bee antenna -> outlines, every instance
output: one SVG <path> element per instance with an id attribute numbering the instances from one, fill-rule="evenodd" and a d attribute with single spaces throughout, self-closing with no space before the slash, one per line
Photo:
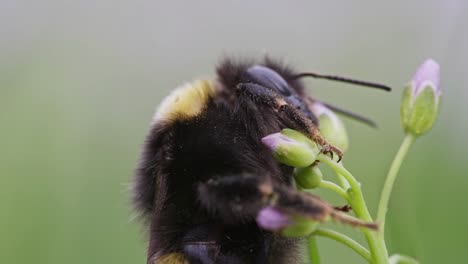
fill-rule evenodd
<path id="1" fill-rule="evenodd" d="M 341 114 L 347 117 L 363 123 L 370 126 L 374 128 L 377 128 L 377 126 L 376 122 L 369 118 L 353 112 L 327 103 L 321 102 L 320 103 L 324 105 L 331 110 L 339 114 Z"/>
<path id="2" fill-rule="evenodd" d="M 293 80 L 306 77 L 310 77 L 318 79 L 323 79 L 341 82 L 346 83 L 374 88 L 383 90 L 387 91 L 391 91 L 391 88 L 387 86 L 382 84 L 365 81 L 339 76 L 329 75 L 320 74 L 311 72 L 303 72 L 305 73 L 300 73 L 291 77 Z"/>

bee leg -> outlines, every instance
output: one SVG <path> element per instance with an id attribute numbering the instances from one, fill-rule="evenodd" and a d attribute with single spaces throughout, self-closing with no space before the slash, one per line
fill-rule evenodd
<path id="1" fill-rule="evenodd" d="M 284 98 L 284 97 L 277 93 L 263 86 L 257 84 L 251 83 L 241 83 L 237 85 L 237 91 L 238 95 L 243 96 L 247 96 L 253 101 L 258 104 L 263 104 L 275 109 L 276 111 L 283 105 L 287 105 L 287 103 Z"/>
<path id="2" fill-rule="evenodd" d="M 272 205 L 275 207 L 292 215 L 298 215 L 321 222 L 325 220 L 335 209 L 329 204 L 321 199 L 320 197 L 303 192 L 301 192 L 291 187 L 279 185 L 274 187 L 274 191 L 277 197 Z"/>
<path id="3" fill-rule="evenodd" d="M 277 196 L 273 205 L 282 211 L 292 215 L 296 215 L 320 222 L 324 221 L 329 217 L 335 221 L 345 224 L 358 227 L 363 227 L 371 229 L 377 229 L 378 227 L 376 223 L 365 222 L 357 218 L 351 216 L 344 213 L 349 207 L 336 208 L 324 201 L 319 197 L 314 195 L 296 190 L 289 186 L 281 185 L 274 186 L 274 194 Z"/>
<path id="4" fill-rule="evenodd" d="M 290 186 L 279 183 L 275 183 L 267 177 L 258 176 L 253 174 L 240 174 L 236 175 L 224 175 L 213 178 L 199 185 L 198 190 L 198 195 L 202 205 L 211 212 L 222 217 L 223 221 L 228 223 L 239 222 L 255 218 L 260 210 L 268 206 L 273 206 L 291 214 L 304 216 L 318 221 L 322 221 L 334 211 L 333 207 L 318 197 L 297 191 Z"/>
<path id="5" fill-rule="evenodd" d="M 238 222 L 254 218 L 260 209 L 268 205 L 269 200 L 273 192 L 271 180 L 267 177 L 258 176 L 253 174 L 243 173 L 245 174 L 220 175 L 198 185 L 198 197 L 202 205 L 210 212 L 221 217 L 226 222 Z"/>
<path id="6" fill-rule="evenodd" d="M 332 145 L 321 135 L 317 126 L 313 124 L 311 120 L 310 120 L 298 110 L 289 104 L 285 104 L 280 106 L 278 112 L 283 115 L 294 120 L 296 120 L 299 125 L 301 130 L 309 135 L 312 140 L 316 143 L 322 147 L 321 153 L 328 154 L 333 158 L 333 152 L 339 157 L 338 162 L 343 158 L 343 152 L 337 147 Z"/>
<path id="7" fill-rule="evenodd" d="M 368 223 L 361 220 L 345 214 L 340 210 L 338 210 L 317 196 L 302 192 L 282 183 L 275 182 L 268 177 L 264 177 L 252 174 L 238 174 L 236 175 L 226 175 L 211 179 L 199 185 L 198 192 L 201 203 L 206 209 L 221 217 L 225 223 L 237 223 L 251 220 L 255 218 L 260 210 L 268 206 L 273 206 L 290 215 L 296 215 L 311 219 L 316 221 L 323 222 L 329 217 L 339 222 L 354 226 L 359 226 L 376 229 L 377 225 L 374 223 Z"/>
<path id="8" fill-rule="evenodd" d="M 339 148 L 328 143 L 328 142 L 320 133 L 317 126 L 303 113 L 295 107 L 287 103 L 284 97 L 273 91 L 263 86 L 251 83 L 240 83 L 237 87 L 238 94 L 249 96 L 254 102 L 266 105 L 272 108 L 281 116 L 290 121 L 296 126 L 291 128 L 300 130 L 310 136 L 312 140 L 322 147 L 321 153 L 328 154 L 333 158 L 333 152 L 339 157 L 338 162 L 342 160 L 343 153 Z"/>
<path id="9" fill-rule="evenodd" d="M 347 204 L 343 206 L 335 206 L 334 209 L 339 211 L 346 212 L 350 212 L 352 209 L 353 208 L 349 205 Z"/>

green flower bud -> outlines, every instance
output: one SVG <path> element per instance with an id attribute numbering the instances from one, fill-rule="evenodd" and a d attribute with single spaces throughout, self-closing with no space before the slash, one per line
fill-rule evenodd
<path id="1" fill-rule="evenodd" d="M 343 152 L 347 150 L 349 146 L 349 142 L 347 132 L 345 127 L 343 123 L 339 117 L 331 110 L 324 105 L 318 102 L 314 102 L 312 105 L 312 110 L 319 120 L 319 128 L 320 132 L 327 140 L 331 144 L 340 148 Z"/>
<path id="2" fill-rule="evenodd" d="M 301 188 L 306 189 L 310 189 L 317 188 L 320 184 L 323 178 L 323 176 L 320 170 L 317 166 L 308 166 L 310 167 L 298 168 L 295 171 L 295 175 L 294 175 L 296 182 Z"/>
<path id="3" fill-rule="evenodd" d="M 283 236 L 292 237 L 298 237 L 305 236 L 309 235 L 316 230 L 319 224 L 319 222 L 308 219 L 301 217 L 297 216 L 293 218 L 293 223 L 288 226 L 282 230 L 281 229 L 281 233 Z"/>
<path id="4" fill-rule="evenodd" d="M 320 150 L 316 144 L 307 137 L 301 133 L 290 129 L 285 129 L 280 133 L 274 133 L 262 138 L 262 143 L 272 150 L 275 158 L 282 163 L 294 167 L 305 167 L 311 165 L 316 160 L 317 156 L 320 152 Z"/>
<path id="5" fill-rule="evenodd" d="M 405 88 L 403 92 L 401 108 L 401 120 L 404 130 L 408 133 L 418 136 L 428 132 L 432 127 L 436 119 L 437 118 L 441 93 L 439 85 L 440 83 L 440 66 L 434 61 L 430 59 L 424 62 L 419 68 L 410 83 Z"/>

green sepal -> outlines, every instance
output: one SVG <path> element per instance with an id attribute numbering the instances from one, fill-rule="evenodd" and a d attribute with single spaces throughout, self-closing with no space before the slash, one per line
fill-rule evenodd
<path id="1" fill-rule="evenodd" d="M 407 85 L 404 88 L 402 95 L 402 101 L 400 109 L 400 112 L 401 122 L 404 129 L 407 130 L 406 128 L 408 124 L 410 118 L 412 107 L 412 97 L 411 99 L 412 93 L 412 87 L 411 83 Z"/>
<path id="2" fill-rule="evenodd" d="M 281 234 L 284 236 L 291 237 L 298 237 L 307 236 L 309 235 L 316 230 L 319 224 L 319 222 L 297 216 L 293 218 L 294 224 L 291 225 L 281 230 Z"/>
<path id="3" fill-rule="evenodd" d="M 431 83 L 427 83 L 418 94 L 415 98 L 411 98 L 412 96 L 411 94 L 407 94 L 409 89 L 405 88 L 401 110 L 402 120 L 405 131 L 414 135 L 417 136 L 421 135 L 429 131 L 432 127 L 437 117 L 438 113 L 438 102 L 440 98 L 435 93 L 435 89 Z M 411 102 L 406 102 L 409 100 Z"/>

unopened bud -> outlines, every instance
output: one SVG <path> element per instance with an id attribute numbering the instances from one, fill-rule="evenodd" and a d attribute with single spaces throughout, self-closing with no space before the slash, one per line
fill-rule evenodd
<path id="1" fill-rule="evenodd" d="M 306 189 L 310 189 L 317 188 L 320 184 L 323 178 L 323 176 L 320 170 L 317 166 L 308 166 L 310 167 L 298 168 L 295 171 L 295 175 L 294 175 L 296 182 L 301 188 Z"/>
<path id="2" fill-rule="evenodd" d="M 440 67 L 434 60 L 428 59 L 420 66 L 410 83 L 405 88 L 403 93 L 401 109 L 401 119 L 402 125 L 406 132 L 410 133 L 416 136 L 422 135 L 431 129 L 437 117 L 441 94 L 440 87 Z"/>
<path id="3" fill-rule="evenodd" d="M 312 110 L 319 120 L 319 128 L 320 132 L 327 140 L 331 144 L 340 148 L 343 152 L 348 149 L 349 143 L 347 132 L 345 127 L 343 123 L 339 117 L 330 109 L 321 103 L 315 101 L 312 105 Z"/>
<path id="4" fill-rule="evenodd" d="M 320 152 L 320 150 L 316 144 L 307 137 L 301 133 L 290 129 L 285 129 L 280 133 L 274 133 L 262 138 L 262 143 L 272 150 L 275 158 L 282 163 L 294 167 L 305 167 L 311 165 L 316 160 L 317 156 Z"/>

